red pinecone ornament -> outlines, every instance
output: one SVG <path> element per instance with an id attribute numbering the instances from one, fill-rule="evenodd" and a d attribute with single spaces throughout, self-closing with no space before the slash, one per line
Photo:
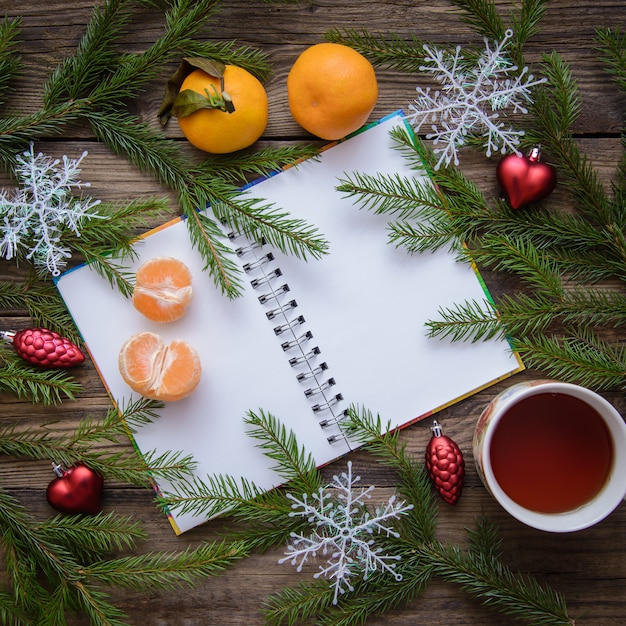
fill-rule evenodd
<path id="1" fill-rule="evenodd" d="M 465 470 L 465 464 L 462 452 L 454 441 L 443 433 L 442 429 L 438 422 L 434 421 L 431 428 L 433 435 L 427 446 L 425 457 L 426 467 L 429 475 L 441 497 L 449 504 L 453 505 L 457 503 L 462 493 Z"/>
<path id="2" fill-rule="evenodd" d="M 68 368 L 83 364 L 85 357 L 79 348 L 66 338 L 53 331 L 43 328 L 29 328 L 18 331 L 5 331 L 0 333 L 0 337 L 12 343 L 17 353 L 23 360 L 38 366 L 50 368 Z"/>

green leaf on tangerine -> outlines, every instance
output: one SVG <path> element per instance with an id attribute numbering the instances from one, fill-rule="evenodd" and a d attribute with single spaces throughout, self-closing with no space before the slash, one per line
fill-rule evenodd
<path id="1" fill-rule="evenodd" d="M 224 91 L 220 94 L 212 85 L 213 94 L 207 88 L 204 94 L 200 94 L 192 90 L 186 89 L 179 92 L 175 99 L 171 109 L 171 115 L 179 118 L 188 116 L 197 111 L 203 109 L 218 109 L 231 114 L 235 110 L 231 99 L 228 93 Z"/>
<path id="2" fill-rule="evenodd" d="M 226 65 L 218 61 L 201 58 L 191 57 L 184 57 L 177 69 L 167 81 L 162 102 L 157 114 L 162 126 L 166 125 L 171 115 L 175 115 L 172 110 L 175 101 L 180 91 L 182 85 L 186 77 L 196 69 L 201 69 L 213 77 L 222 79 L 225 66 Z"/>
<path id="3" fill-rule="evenodd" d="M 186 57 L 182 60 L 187 63 L 195 69 L 201 69 L 210 75 L 216 78 L 222 78 L 225 70 L 225 64 L 218 61 L 206 59 L 204 58 Z"/>

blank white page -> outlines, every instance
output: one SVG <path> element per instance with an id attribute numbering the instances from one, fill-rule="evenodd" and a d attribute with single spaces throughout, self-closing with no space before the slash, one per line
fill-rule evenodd
<path id="1" fill-rule="evenodd" d="M 351 404 L 361 405 L 402 427 L 519 370 L 521 365 L 504 339 L 469 344 L 427 338 L 424 322 L 437 317 L 438 307 L 486 296 L 473 268 L 456 262 L 448 251 L 411 256 L 387 242 L 387 217 L 361 210 L 335 190 L 339 177 L 351 172 L 412 174 L 399 151 L 393 149 L 389 130 L 405 122 L 397 113 L 357 135 L 324 151 L 319 159 L 310 160 L 254 184 L 246 190 L 248 196 L 262 198 L 317 226 L 330 243 L 330 253 L 320 260 L 305 261 L 273 251 L 274 259 L 244 274 L 245 290 L 243 297 L 230 301 L 216 289 L 198 253 L 190 245 L 185 221 L 175 220 L 136 242 L 139 259 L 128 267 L 132 270 L 154 256 L 174 256 L 185 262 L 192 272 L 194 297 L 184 318 L 166 325 L 146 320 L 131 304 L 86 264 L 62 275 L 56 283 L 113 400 L 123 407 L 135 395 L 122 379 L 117 366 L 118 351 L 129 336 L 148 329 L 168 340 L 185 338 L 199 351 L 203 370 L 200 385 L 189 398 L 167 404 L 156 420 L 133 435 L 139 451 L 185 451 L 198 462 L 197 476 L 224 474 L 247 478 L 266 490 L 283 482 L 245 431 L 243 419 L 248 411 L 265 410 L 282 421 L 322 466 L 353 448 L 335 422 Z M 206 520 L 206 516 L 171 515 L 173 528 L 180 533 Z M 251 286 L 250 281 L 272 276 L 277 267 L 282 273 L 271 281 L 275 295 L 262 304 L 258 297 L 268 293 L 269 285 Z M 242 264 L 266 259 L 266 246 L 240 258 Z M 288 359 L 308 354 L 315 347 L 320 352 L 293 366 Z M 287 309 L 268 320 L 267 312 L 285 305 Z M 298 345 L 285 351 L 280 344 L 298 339 Z M 277 335 L 274 329 L 286 323 L 290 326 Z M 276 289 L 287 283 L 289 291 Z M 235 238 L 233 248 L 242 244 Z"/>

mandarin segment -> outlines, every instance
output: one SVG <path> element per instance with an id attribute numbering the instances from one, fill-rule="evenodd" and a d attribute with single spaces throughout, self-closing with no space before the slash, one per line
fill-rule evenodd
<path id="1" fill-rule="evenodd" d="M 120 351 L 118 359 L 119 372 L 124 380 L 133 390 L 147 398 L 168 402 L 179 400 L 188 396 L 194 391 L 200 381 L 202 368 L 198 353 L 188 342 L 181 340 L 174 340 L 168 346 L 158 334 L 146 331 L 134 335 L 127 339 Z"/>
<path id="2" fill-rule="evenodd" d="M 185 264 L 178 259 L 170 257 L 156 257 L 145 262 L 137 269 L 135 287 L 133 292 L 132 301 L 135 308 L 150 320 L 161 323 L 171 322 L 181 318 L 185 313 L 193 294 L 191 273 Z"/>

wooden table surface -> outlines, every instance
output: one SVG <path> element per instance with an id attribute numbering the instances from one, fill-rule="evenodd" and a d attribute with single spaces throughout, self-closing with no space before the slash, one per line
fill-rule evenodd
<path id="1" fill-rule="evenodd" d="M 495 503 L 480 482 L 471 455 L 471 438 L 477 418 L 492 397 L 512 383 L 509 379 L 441 412 L 440 419 L 467 456 L 465 491 L 457 507 L 441 505 L 438 533 L 442 540 L 465 544 L 464 528 L 484 511 L 500 529 L 506 562 L 515 570 L 528 572 L 565 595 L 570 614 L 579 625 L 614 626 L 626 624 L 626 507 L 623 503 L 608 519 L 588 530 L 562 535 L 539 532 L 517 522 Z M 260 144 L 310 139 L 290 117 L 286 99 L 286 75 L 291 64 L 304 47 L 321 41 L 330 28 L 366 29 L 373 32 L 392 31 L 403 37 L 414 36 L 437 43 L 481 42 L 462 24 L 447 0 L 312 0 L 294 4 L 273 4 L 250 0 L 229 0 L 204 34 L 207 38 L 234 39 L 269 52 L 275 71 L 266 85 L 270 102 L 270 121 Z M 604 183 L 610 180 L 621 153 L 619 134 L 623 126 L 626 101 L 603 72 L 594 49 L 594 30 L 610 26 L 626 30 L 626 3 L 622 0 L 554 0 L 550 5 L 538 35 L 531 40 L 526 51 L 528 61 L 539 60 L 541 53 L 556 49 L 570 65 L 579 86 L 583 109 L 575 128 L 577 140 L 599 170 Z M 145 594 L 114 592 L 113 601 L 127 614 L 129 624 L 174 626 L 262 624 L 258 608 L 266 596 L 295 581 L 295 569 L 276 563 L 283 550 L 278 549 L 248 558 L 220 576 L 204 580 L 196 588 Z M 38 109 L 42 83 L 49 69 L 74 50 L 84 31 L 92 4 L 91 0 L 0 0 L 3 15 L 23 17 L 20 50 L 24 66 L 9 106 L 26 113 Z M 155 181 L 99 145 L 82 125 L 70 134 L 38 142 L 36 148 L 52 155 L 78 156 L 85 148 L 90 154 L 83 163 L 82 180 L 91 182 L 91 196 L 110 201 L 139 197 L 171 195 Z M 500 625 L 514 622 L 479 604 L 453 585 L 435 580 L 420 598 L 402 610 L 372 619 L 367 623 L 403 625 L 416 624 Z M 152 491 L 120 485 L 107 485 L 104 509 L 133 515 L 144 522 L 149 537 L 140 550 L 180 550 L 214 536 L 217 525 L 211 522 L 176 538 L 167 520 L 154 508 Z M 16 419 L 33 424 L 58 419 L 61 429 L 70 427 L 87 414 L 103 415 L 109 400 L 91 362 L 77 374 L 85 389 L 77 401 L 46 409 L 4 394 L 0 398 L 0 419 L 5 423 Z M 50 478 L 48 464 L 0 458 L 0 484 L 41 517 L 51 514 L 43 493 Z M 383 69 L 377 71 L 381 94 L 372 119 L 408 105 L 414 95 L 415 78 Z M 494 178 L 495 161 L 467 151 L 462 155 L 462 169 L 489 193 L 498 194 Z M 150 10 L 142 21 L 132 25 L 128 46 L 139 50 L 159 36 L 162 22 L 157 10 Z M 173 68 L 166 67 L 161 80 L 134 103 L 136 113 L 154 121 L 165 80 Z M 364 482 L 390 488 L 393 480 L 362 453 L 352 454 Z M 430 435 L 427 423 L 417 423 L 402 432 L 410 450 L 421 456 Z M 29 324 L 25 311 L 0 311 L 1 328 L 23 327 Z M 486 274 L 488 285 L 496 294 L 507 287 L 498 276 Z M 620 393 L 604 394 L 625 415 L 626 401 Z M 19 271 L 7 262 L 0 262 L 0 274 L 19 277 Z M 527 371 L 514 377 L 518 381 L 541 377 L 541 372 Z M 551 202 L 563 208 L 565 195 L 556 190 Z M 184 142 L 175 124 L 166 132 Z M 497 4 L 505 14 L 513 3 L 503 0 Z M 179 211 L 172 200 L 172 216 Z"/>

